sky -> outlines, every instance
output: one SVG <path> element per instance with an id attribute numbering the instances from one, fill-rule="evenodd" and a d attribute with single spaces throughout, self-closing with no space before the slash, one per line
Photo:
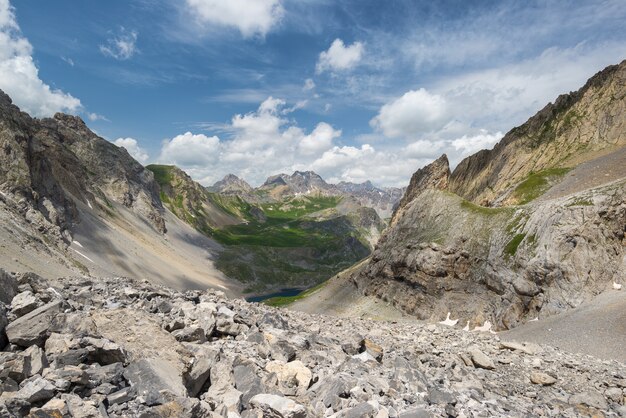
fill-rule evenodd
<path id="1" fill-rule="evenodd" d="M 411 174 L 445 152 L 454 167 L 463 157 L 493 145 L 506 133 L 562 94 L 579 88 L 597 71 L 626 59 L 626 0 L 567 1 L 405 0 L 0 0 L 0 86 L 21 109 L 37 117 L 48 117 L 59 111 L 79 115 L 98 135 L 128 150 L 140 163 L 176 164 L 205 186 L 232 172 L 256 186 L 270 175 L 297 170 L 314 170 L 330 182 L 370 180 L 378 186 L 406 186 Z"/>

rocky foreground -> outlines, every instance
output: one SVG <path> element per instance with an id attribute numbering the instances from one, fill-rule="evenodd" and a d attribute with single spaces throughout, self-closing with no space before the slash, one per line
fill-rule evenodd
<path id="1" fill-rule="evenodd" d="M 442 325 L 373 322 L 365 319 L 342 319 L 304 314 L 226 298 L 218 291 L 191 291 L 183 293 L 123 278 L 88 279 L 66 278 L 49 282 L 34 274 L 10 275 L 0 269 L 0 346 L 6 346 L 0 354 L 0 416 L 65 417 L 323 417 L 538 416 L 625 416 L 626 365 L 562 352 L 552 348 L 501 342 L 496 335 L 455 330 Z"/>

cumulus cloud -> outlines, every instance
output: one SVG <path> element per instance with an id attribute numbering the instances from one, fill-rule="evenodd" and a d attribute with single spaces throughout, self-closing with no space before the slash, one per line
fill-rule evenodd
<path id="1" fill-rule="evenodd" d="M 137 140 L 133 138 L 128 137 L 126 138 L 119 138 L 112 142 L 119 147 L 125 148 L 132 157 L 143 165 L 149 160 L 149 155 L 144 149 L 140 147 Z"/>
<path id="2" fill-rule="evenodd" d="M 479 134 L 470 136 L 466 135 L 451 141 L 451 145 L 455 150 L 460 152 L 460 155 L 465 156 L 470 155 L 480 150 L 492 148 L 503 136 L 502 132 L 498 132 L 493 134 L 488 133 L 486 130 L 482 130 Z"/>
<path id="3" fill-rule="evenodd" d="M 336 130 L 330 125 L 324 122 L 320 122 L 316 127 L 311 134 L 307 135 L 300 140 L 299 147 L 300 152 L 305 155 L 312 155 L 320 152 L 326 150 L 331 147 L 334 139 L 340 137 L 342 133 L 340 130 Z"/>
<path id="4" fill-rule="evenodd" d="M 80 100 L 60 90 L 52 88 L 41 80 L 32 57 L 33 49 L 28 40 L 22 36 L 12 8 L 8 0 L 0 0 L 0 89 L 7 93 L 20 108 L 34 116 L 41 117 L 50 116 L 57 112 L 62 112 L 76 113 L 81 107 Z"/>
<path id="5" fill-rule="evenodd" d="M 220 139 L 216 136 L 209 137 L 202 134 L 194 134 L 187 132 L 177 136 L 170 140 L 164 142 L 159 159 L 160 161 L 170 163 L 185 168 L 199 168 L 206 167 L 214 162 L 219 152 Z"/>
<path id="6" fill-rule="evenodd" d="M 396 99 L 382 106 L 377 116 L 370 121 L 371 126 L 380 131 L 385 135 L 389 137 L 414 137 L 419 134 L 439 129 L 443 127 L 447 121 L 447 107 L 445 99 L 439 95 L 430 93 L 422 88 L 418 90 L 412 90 L 406 93 L 401 97 Z"/>
<path id="7" fill-rule="evenodd" d="M 336 72 L 349 70 L 355 67 L 362 59 L 364 52 L 364 45 L 360 42 L 356 42 L 348 46 L 347 47 L 341 39 L 336 39 L 331 45 L 329 49 L 320 53 L 316 68 L 316 72 L 319 73 L 326 71 Z"/>
<path id="8" fill-rule="evenodd" d="M 265 36 L 274 27 L 279 23 L 285 13 L 280 0 L 186 0 L 186 4 L 201 24 L 225 26 L 237 28 L 244 37 L 251 37 L 256 35 Z"/>
<path id="9" fill-rule="evenodd" d="M 138 32 L 134 31 L 128 31 L 122 26 L 118 34 L 108 39 L 107 40 L 105 45 L 100 45 L 99 49 L 104 56 L 109 56 L 118 60 L 129 60 L 137 51 L 136 43 L 138 36 Z"/>

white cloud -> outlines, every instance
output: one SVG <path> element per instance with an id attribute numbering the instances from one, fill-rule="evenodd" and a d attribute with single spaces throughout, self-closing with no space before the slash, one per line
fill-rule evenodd
<path id="1" fill-rule="evenodd" d="M 316 86 L 316 85 L 313 79 L 309 78 L 307 79 L 306 79 L 303 87 L 303 91 L 308 91 L 313 90 Z"/>
<path id="2" fill-rule="evenodd" d="M 326 71 L 336 72 L 349 70 L 355 67 L 361 60 L 364 53 L 364 45 L 360 42 L 356 42 L 347 47 L 341 39 L 336 39 L 331 45 L 329 49 L 320 53 L 318 62 L 316 66 L 316 72 L 319 73 Z"/>
<path id="3" fill-rule="evenodd" d="M 330 148 L 334 139 L 340 137 L 342 133 L 340 130 L 336 130 L 330 125 L 324 122 L 320 122 L 316 127 L 311 134 L 307 135 L 301 139 L 299 146 L 300 152 L 305 155 L 312 155 L 326 150 Z"/>
<path id="4" fill-rule="evenodd" d="M 144 149 L 140 147 L 137 140 L 129 137 L 125 138 L 119 138 L 112 142 L 119 147 L 125 148 L 132 157 L 143 165 L 149 160 L 149 155 Z"/>
<path id="5" fill-rule="evenodd" d="M 186 3 L 192 13 L 197 19 L 202 24 L 236 27 L 244 37 L 251 37 L 257 35 L 264 36 L 275 26 L 279 23 L 285 13 L 280 0 L 186 0 Z"/>
<path id="6" fill-rule="evenodd" d="M 377 116 L 370 121 L 371 126 L 380 131 L 389 137 L 414 137 L 425 132 L 441 129 L 447 121 L 447 107 L 445 99 L 439 95 L 430 93 L 423 89 L 409 91 L 402 96 L 382 106 Z"/>
<path id="7" fill-rule="evenodd" d="M 164 141 L 159 159 L 160 162 L 169 163 L 174 164 L 182 168 L 198 168 L 207 167 L 215 161 L 218 156 L 220 139 L 216 136 L 209 137 L 202 134 L 194 134 L 187 132 L 172 139 Z"/>
<path id="8" fill-rule="evenodd" d="M 460 152 L 461 156 L 467 156 L 483 149 L 491 149 L 503 136 L 502 132 L 498 132 L 494 134 L 490 134 L 486 130 L 482 130 L 479 134 L 471 136 L 465 135 L 459 138 L 452 140 L 451 144 L 454 149 Z"/>
<path id="9" fill-rule="evenodd" d="M 87 118 L 91 121 L 96 121 L 100 120 L 105 121 L 110 121 L 104 116 L 96 113 L 88 112 L 86 114 Z"/>
<path id="10" fill-rule="evenodd" d="M 17 106 L 34 116 L 41 117 L 50 116 L 57 112 L 63 112 L 76 113 L 81 107 L 80 100 L 57 89 L 53 89 L 39 78 L 38 71 L 32 57 L 32 47 L 28 40 L 22 36 L 12 8 L 8 0 L 0 0 L 0 88 L 9 95 Z"/>
<path id="11" fill-rule="evenodd" d="M 137 51 L 136 43 L 138 36 L 138 32 L 134 31 L 127 31 L 124 27 L 120 27 L 120 33 L 108 39 L 106 45 L 100 45 L 99 48 L 102 54 L 112 57 L 118 60 L 126 60 L 131 58 Z"/>
<path id="12" fill-rule="evenodd" d="M 441 142 L 427 140 L 423 140 L 418 140 L 407 145 L 404 151 L 403 155 L 407 157 L 416 158 L 431 158 L 440 153 L 445 144 Z"/>

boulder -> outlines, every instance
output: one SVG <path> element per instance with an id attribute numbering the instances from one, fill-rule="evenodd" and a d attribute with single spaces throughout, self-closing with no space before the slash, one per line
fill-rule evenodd
<path id="1" fill-rule="evenodd" d="M 533 371 L 530 375 L 530 381 L 534 384 L 542 385 L 544 386 L 548 386 L 552 385 L 556 383 L 557 379 L 550 375 L 542 372 L 537 371 Z"/>
<path id="2" fill-rule="evenodd" d="M 49 381 L 40 377 L 37 377 L 28 382 L 16 393 L 15 397 L 25 400 L 31 404 L 50 400 L 54 397 L 56 390 L 55 386 Z"/>
<path id="3" fill-rule="evenodd" d="M 32 346 L 23 352 L 23 354 L 25 361 L 28 365 L 28 373 L 27 373 L 29 377 L 37 374 L 41 374 L 45 368 L 49 366 L 47 358 L 43 349 L 38 346 Z"/>
<path id="4" fill-rule="evenodd" d="M 271 361 L 265 367 L 268 372 L 272 373 L 276 373 L 280 384 L 283 389 L 284 394 L 289 387 L 293 387 L 299 393 L 302 393 L 307 390 L 312 379 L 312 373 L 300 360 L 297 360 L 286 363 L 281 361 Z M 296 395 L 297 393 L 288 393 L 291 394 Z"/>
<path id="5" fill-rule="evenodd" d="M 138 395 L 144 396 L 152 392 L 157 392 L 168 391 L 177 396 L 184 397 L 189 395 L 183 381 L 182 377 L 179 372 L 170 362 L 158 359 L 143 359 L 131 363 L 124 371 L 124 377 L 136 391 Z"/>
<path id="6" fill-rule="evenodd" d="M 219 351 L 208 346 L 202 345 L 189 344 L 185 346 L 191 350 L 194 356 L 190 369 L 185 376 L 186 387 L 187 387 L 190 396 L 194 397 L 198 395 L 209 378 L 210 377 L 211 369 L 217 362 L 219 357 Z"/>
<path id="7" fill-rule="evenodd" d="M 25 291 L 16 295 L 13 299 L 11 303 L 11 313 L 15 315 L 16 317 L 20 317 L 31 312 L 41 305 L 41 301 L 30 291 Z"/>
<path id="8" fill-rule="evenodd" d="M 260 394 L 253 397 L 250 402 L 251 406 L 262 411 L 264 417 L 279 418 L 304 418 L 308 415 L 305 407 L 287 398 L 281 396 L 269 394 Z"/>
<path id="9" fill-rule="evenodd" d="M 472 361 L 475 367 L 491 370 L 495 369 L 495 365 L 493 361 L 481 351 L 477 349 L 474 349 L 469 352 Z"/>
<path id="10" fill-rule="evenodd" d="M 62 312 L 62 302 L 58 300 L 47 304 L 25 315 L 10 323 L 6 328 L 6 332 L 9 342 L 24 347 L 28 347 L 35 344 L 41 346 L 45 343 L 50 334 L 50 328 L 55 317 Z"/>

